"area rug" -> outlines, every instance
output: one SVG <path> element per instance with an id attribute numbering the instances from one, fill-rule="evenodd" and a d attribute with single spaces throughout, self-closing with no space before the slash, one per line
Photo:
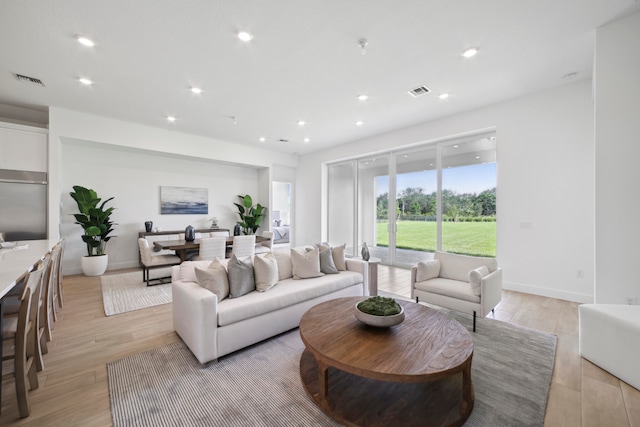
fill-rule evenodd
<path id="1" fill-rule="evenodd" d="M 171 283 L 153 286 L 146 286 L 142 279 L 142 272 L 131 272 L 122 274 L 106 275 L 101 277 L 104 310 L 106 316 L 118 314 L 154 306 L 172 302 Z"/>
<path id="2" fill-rule="evenodd" d="M 268 426 L 280 425 L 303 426 L 335 426 L 339 425 L 319 410 L 306 394 L 299 378 L 299 360 L 304 347 L 297 329 L 224 357 L 203 368 L 181 341 L 125 358 L 107 365 L 112 417 L 114 426 Z M 475 392 L 475 407 L 464 426 L 542 426 L 553 368 L 556 342 L 555 336 L 519 327 L 491 319 L 478 319 L 477 332 L 473 334 L 475 348 L 472 369 Z M 469 316 L 451 314 L 469 329 L 472 323 Z"/>

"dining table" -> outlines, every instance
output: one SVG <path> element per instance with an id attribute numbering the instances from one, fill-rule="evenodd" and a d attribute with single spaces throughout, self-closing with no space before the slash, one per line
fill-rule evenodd
<path id="1" fill-rule="evenodd" d="M 154 241 L 154 247 L 158 250 L 173 250 L 180 259 L 182 263 L 187 260 L 187 252 L 199 249 L 200 239 L 196 239 L 192 241 L 187 241 L 183 239 L 181 240 L 162 240 Z M 256 244 L 270 240 L 268 237 L 258 236 L 256 234 Z M 231 247 L 233 243 L 233 236 L 228 236 L 226 239 L 226 246 Z"/>

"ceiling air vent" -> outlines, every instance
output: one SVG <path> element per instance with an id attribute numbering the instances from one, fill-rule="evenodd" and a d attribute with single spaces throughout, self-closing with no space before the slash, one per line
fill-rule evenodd
<path id="1" fill-rule="evenodd" d="M 277 140 L 282 143 L 286 143 L 290 141 L 287 139 L 281 139 L 283 138 Z"/>
<path id="2" fill-rule="evenodd" d="M 14 74 L 19 81 L 33 84 L 38 85 L 43 87 L 45 86 L 43 82 L 39 79 L 23 75 L 18 74 Z"/>
<path id="3" fill-rule="evenodd" d="M 414 97 L 417 97 L 425 94 L 430 92 L 430 89 L 425 86 L 419 86 L 419 87 L 409 90 L 408 93 Z"/>

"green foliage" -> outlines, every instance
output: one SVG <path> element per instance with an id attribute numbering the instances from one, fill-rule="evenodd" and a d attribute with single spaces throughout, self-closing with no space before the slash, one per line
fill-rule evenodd
<path id="1" fill-rule="evenodd" d="M 241 203 L 233 203 L 238 209 L 238 213 L 241 219 L 236 223 L 242 227 L 244 235 L 256 234 L 255 233 L 258 228 L 264 216 L 265 208 L 259 203 L 255 206 L 250 195 L 243 195 L 245 196 L 237 195 L 241 199 Z"/>
<path id="2" fill-rule="evenodd" d="M 401 311 L 401 307 L 394 299 L 380 296 L 374 296 L 358 303 L 357 308 L 361 311 L 368 314 L 379 316 L 387 316 L 399 314 Z"/>
<path id="3" fill-rule="evenodd" d="M 448 189 L 442 189 L 442 215 L 448 221 L 457 221 L 461 218 L 495 216 L 496 212 L 496 189 L 492 188 L 477 194 L 464 193 L 460 194 Z M 425 194 L 423 188 L 407 188 L 398 194 L 396 201 L 396 214 L 398 219 L 414 219 L 418 216 L 435 216 L 437 209 L 437 193 Z M 388 201 L 388 192 L 377 197 L 377 219 L 387 219 L 389 214 Z"/>
<path id="4" fill-rule="evenodd" d="M 88 256 L 96 256 L 105 254 L 106 244 L 113 236 L 109 236 L 116 224 L 111 221 L 110 217 L 114 209 L 113 207 L 105 208 L 106 204 L 115 198 L 112 197 L 102 202 L 93 189 L 88 189 L 81 186 L 73 186 L 74 191 L 69 194 L 76 202 L 80 213 L 74 215 L 75 223 L 80 225 L 85 232 L 81 239 L 86 243 Z"/>

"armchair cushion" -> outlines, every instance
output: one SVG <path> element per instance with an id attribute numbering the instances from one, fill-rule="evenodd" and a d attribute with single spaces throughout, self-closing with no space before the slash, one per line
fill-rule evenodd
<path id="1" fill-rule="evenodd" d="M 483 278 L 489 274 L 489 270 L 486 266 L 482 266 L 469 271 L 468 278 L 471 285 L 472 290 L 475 295 L 480 296 L 481 294 L 481 282 Z"/>
<path id="2" fill-rule="evenodd" d="M 416 281 L 419 282 L 439 277 L 441 265 L 439 260 L 431 260 L 425 262 L 421 261 L 417 263 Z"/>

